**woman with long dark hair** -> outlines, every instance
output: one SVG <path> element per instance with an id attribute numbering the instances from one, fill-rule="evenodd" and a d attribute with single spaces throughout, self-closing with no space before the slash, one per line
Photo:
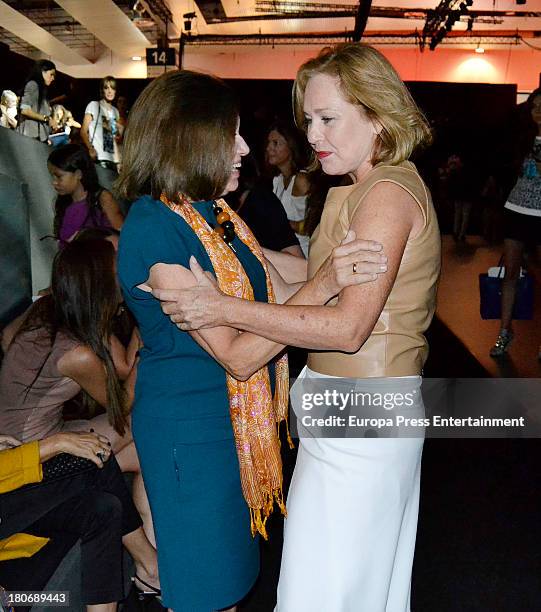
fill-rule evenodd
<path id="1" fill-rule="evenodd" d="M 278 121 L 270 126 L 267 138 L 266 155 L 266 162 L 278 172 L 273 179 L 273 192 L 280 200 L 285 210 L 289 221 L 296 234 L 305 257 L 308 253 L 309 238 L 304 231 L 304 224 L 306 213 L 306 201 L 310 188 L 310 182 L 307 174 L 301 170 L 305 167 L 305 155 L 303 155 L 303 146 L 299 130 L 291 124 L 283 121 Z"/>
<path id="2" fill-rule="evenodd" d="M 54 80 L 56 75 L 56 67 L 54 63 L 48 60 L 40 60 L 35 63 L 27 79 L 25 84 L 20 106 L 21 110 L 20 114 L 21 118 L 19 126 L 19 131 L 25 135 L 43 142 L 47 142 L 50 133 L 51 107 L 47 95 L 47 90 Z"/>
<path id="3" fill-rule="evenodd" d="M 119 230 L 125 218 L 112 194 L 100 185 L 94 164 L 83 147 L 73 144 L 69 144 L 57 148 L 48 157 L 48 168 L 52 178 L 53 187 L 58 194 L 55 204 L 54 229 L 54 235 L 62 248 L 79 230 L 86 228 L 111 228 Z"/>
<path id="4" fill-rule="evenodd" d="M 139 346 L 138 334 L 135 330 L 126 350 L 112 332 L 113 320 L 121 299 L 115 272 L 115 249 L 108 240 L 74 240 L 57 254 L 54 260 L 50 294 L 39 299 L 24 315 L 7 326 L 3 333 L 3 347 L 5 354 L 0 372 L 0 431 L 23 442 L 38 440 L 62 431 L 94 431 L 108 438 L 122 471 L 135 473 L 134 486 L 134 500 L 144 519 L 148 509 L 130 429 L 129 416 L 136 373 L 136 352 Z M 107 411 L 88 420 L 63 421 L 63 405 L 82 391 L 87 413 L 93 414 L 99 406 Z M 147 516 L 144 530 L 152 541 L 152 531 Z M 142 579 L 151 584 L 156 584 L 155 576 L 143 575 Z"/>
<path id="5" fill-rule="evenodd" d="M 23 442 L 44 437 L 65 429 L 79 429 L 88 422 L 62 422 L 62 404 L 83 390 L 84 402 L 91 411 L 100 405 L 106 408 L 108 421 L 119 438 L 125 433 L 134 369 L 136 338 L 128 354 L 111 334 L 111 325 L 120 300 L 114 269 L 115 252 L 112 244 L 104 240 L 73 241 L 56 255 L 53 265 L 51 293 L 39 299 L 26 313 L 22 321 L 13 322 L 4 331 L 3 340 L 7 347 L 0 374 L 0 425 L 2 433 L 12 435 Z M 121 382 L 126 379 L 126 388 Z"/>

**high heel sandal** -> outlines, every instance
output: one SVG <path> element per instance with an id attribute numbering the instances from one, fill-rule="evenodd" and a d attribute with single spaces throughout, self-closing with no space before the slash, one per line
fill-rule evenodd
<path id="1" fill-rule="evenodd" d="M 155 587 L 145 581 L 136 574 L 131 579 L 134 587 L 137 592 L 138 597 L 141 601 L 147 597 L 161 598 L 161 589 Z M 142 589 L 136 585 L 136 581 L 145 587 Z"/>

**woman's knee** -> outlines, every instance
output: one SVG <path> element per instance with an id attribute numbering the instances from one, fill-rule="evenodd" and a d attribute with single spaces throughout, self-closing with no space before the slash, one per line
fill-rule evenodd
<path id="1" fill-rule="evenodd" d="M 102 491 L 92 491 L 87 497 L 85 504 L 86 518 L 84 532 L 80 535 L 83 541 L 93 537 L 98 533 L 102 531 L 110 532 L 113 537 L 120 537 L 123 510 L 121 502 L 118 497 L 111 493 Z"/>

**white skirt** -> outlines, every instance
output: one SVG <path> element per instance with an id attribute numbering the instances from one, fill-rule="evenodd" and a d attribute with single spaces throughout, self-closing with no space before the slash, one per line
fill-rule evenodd
<path id="1" fill-rule="evenodd" d="M 420 486 L 420 473 L 423 438 L 326 438 L 302 437 L 287 501 L 288 517 L 285 522 L 283 554 L 277 596 L 276 612 L 408 612 L 410 608 L 410 585 L 416 535 Z M 414 387 L 420 388 L 420 377 L 396 378 L 401 391 L 406 380 Z M 300 376 L 321 378 L 323 376 L 306 368 Z"/>

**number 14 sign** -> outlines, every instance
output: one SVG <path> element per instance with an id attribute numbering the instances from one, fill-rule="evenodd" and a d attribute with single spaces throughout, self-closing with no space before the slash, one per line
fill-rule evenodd
<path id="1" fill-rule="evenodd" d="M 155 48 L 146 48 L 147 77 L 152 78 L 160 75 L 167 71 L 174 70 L 178 68 L 177 56 L 177 52 L 175 48 L 169 48 L 155 47 Z"/>

